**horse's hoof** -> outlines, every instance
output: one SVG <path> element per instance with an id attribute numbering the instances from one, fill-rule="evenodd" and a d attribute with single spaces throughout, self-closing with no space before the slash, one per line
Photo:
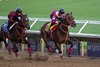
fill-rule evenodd
<path id="1" fill-rule="evenodd" d="M 9 55 L 12 55 L 11 51 L 10 53 L 9 51 Z"/>
<path id="2" fill-rule="evenodd" d="M 70 52 L 69 54 L 68 52 L 67 56 L 70 57 L 72 57 Z"/>
<path id="3" fill-rule="evenodd" d="M 29 56 L 29 60 L 32 60 L 32 56 Z"/>
<path id="4" fill-rule="evenodd" d="M 63 60 L 65 58 L 62 56 L 59 57 Z"/>
<path id="5" fill-rule="evenodd" d="M 50 52 L 47 54 L 51 55 L 54 53 Z"/>
<path id="6" fill-rule="evenodd" d="M 63 54 L 59 54 L 61 59 L 65 58 L 63 56 Z"/>
<path id="7" fill-rule="evenodd" d="M 48 50 L 48 52 L 52 52 L 53 50 L 53 49 L 49 47 Z"/>
<path id="8" fill-rule="evenodd" d="M 20 57 L 17 57 L 17 59 L 20 59 Z"/>
<path id="9" fill-rule="evenodd" d="M 67 55 L 69 57 L 73 57 L 71 55 Z"/>

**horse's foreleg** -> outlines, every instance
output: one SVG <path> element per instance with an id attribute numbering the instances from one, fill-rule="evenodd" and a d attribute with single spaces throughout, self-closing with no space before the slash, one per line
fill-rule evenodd
<path id="1" fill-rule="evenodd" d="M 67 42 L 71 45 L 69 49 L 68 56 L 70 57 L 72 53 L 73 49 L 73 44 L 71 40 L 70 40 Z"/>
<path id="2" fill-rule="evenodd" d="M 30 44 L 28 44 L 28 49 L 29 57 L 33 56 L 32 55 L 32 49 Z"/>
<path id="3" fill-rule="evenodd" d="M 32 56 L 32 52 L 31 43 L 30 45 L 25 37 L 24 39 L 25 43 L 26 43 L 28 48 L 27 48 L 29 55 L 30 59 Z"/>
<path id="4" fill-rule="evenodd" d="M 56 47 L 56 49 L 58 49 L 60 57 L 61 57 L 62 60 L 63 58 L 63 54 L 61 48 L 61 44 L 57 43 L 55 43 Z"/>

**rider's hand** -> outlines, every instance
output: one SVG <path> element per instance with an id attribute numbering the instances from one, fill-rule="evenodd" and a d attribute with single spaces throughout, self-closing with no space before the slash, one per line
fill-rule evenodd
<path id="1" fill-rule="evenodd" d="M 18 24 L 17 20 L 15 23 Z"/>
<path id="2" fill-rule="evenodd" d="M 59 21 L 56 21 L 56 23 L 59 23 Z"/>

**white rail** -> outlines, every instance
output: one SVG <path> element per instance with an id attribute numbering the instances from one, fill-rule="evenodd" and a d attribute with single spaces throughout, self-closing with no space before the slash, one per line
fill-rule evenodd
<path id="1" fill-rule="evenodd" d="M 81 32 L 85 27 L 88 23 L 88 21 L 85 23 L 84 24 L 81 28 L 78 33 L 82 33 Z"/>
<path id="2" fill-rule="evenodd" d="M 95 38 L 100 38 L 100 35 L 98 34 L 92 34 L 80 33 L 76 33 L 70 32 L 70 35 L 73 37 L 82 37 Z M 28 34 L 40 34 L 40 31 L 36 31 L 28 30 L 25 32 Z"/>
<path id="3" fill-rule="evenodd" d="M 87 22 L 88 21 L 90 22 L 87 24 L 100 24 L 100 21 L 90 20 L 76 20 L 75 19 L 76 23 L 80 23 L 83 24 Z M 38 21 L 45 22 L 50 21 L 50 19 L 48 18 L 38 18 Z M 0 16 L 0 19 L 4 20 L 8 20 L 8 17 L 4 16 Z M 35 18 L 29 17 L 30 22 L 31 21 L 35 21 L 37 19 Z"/>
<path id="4" fill-rule="evenodd" d="M 31 24 L 30 28 L 32 28 L 32 27 L 38 20 L 38 18 L 36 18 L 34 22 Z"/>

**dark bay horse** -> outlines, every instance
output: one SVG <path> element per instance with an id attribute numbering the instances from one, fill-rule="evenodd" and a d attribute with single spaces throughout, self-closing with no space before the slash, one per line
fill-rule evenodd
<path id="1" fill-rule="evenodd" d="M 14 25 L 14 26 L 10 31 L 8 35 L 8 33 L 4 31 L 3 27 L 7 25 L 7 23 L 2 25 L 1 30 L 1 34 L 6 47 L 8 50 L 10 54 L 12 49 L 14 53 L 15 51 L 15 55 L 18 59 L 19 57 L 19 50 L 17 46 L 18 43 L 27 43 L 28 45 L 28 49 L 29 55 L 30 57 L 32 52 L 30 45 L 31 44 L 28 44 L 28 41 L 24 38 L 26 37 L 25 32 L 26 28 L 29 30 L 30 29 L 29 20 L 27 16 L 28 15 L 22 15 L 19 22 L 17 23 L 19 24 Z M 9 41 L 7 40 L 10 40 L 12 42 L 13 46 L 13 48 L 10 48 L 9 45 Z"/>
<path id="2" fill-rule="evenodd" d="M 49 22 L 45 23 L 42 27 L 41 30 L 41 34 L 44 41 L 46 45 L 46 49 L 47 47 L 48 51 L 51 51 L 52 50 L 48 44 L 48 40 L 50 40 L 54 41 L 56 48 L 57 49 L 58 49 L 60 57 L 64 57 L 62 56 L 61 45 L 63 43 L 68 43 L 72 46 L 70 46 L 68 56 L 70 56 L 72 52 L 73 43 L 72 42 L 70 39 L 69 30 L 69 26 L 75 27 L 76 26 L 76 22 L 74 21 L 74 17 L 72 16 L 72 12 L 70 13 L 66 13 L 63 18 L 61 22 L 57 28 L 54 32 L 53 31 L 51 35 L 51 33 L 47 33 L 49 32 L 45 30 L 46 27 L 48 23 L 51 23 Z"/>

